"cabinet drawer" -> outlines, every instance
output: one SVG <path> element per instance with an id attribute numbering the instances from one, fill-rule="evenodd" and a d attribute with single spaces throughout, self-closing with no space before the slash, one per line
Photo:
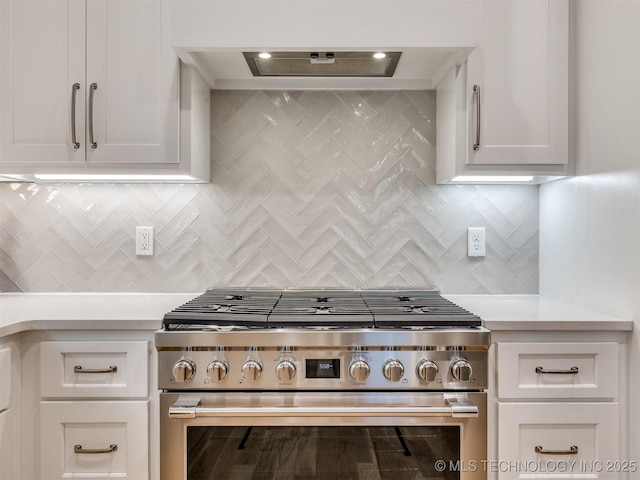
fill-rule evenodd
<path id="1" fill-rule="evenodd" d="M 499 343 L 497 347 L 498 395 L 500 399 L 515 398 L 616 398 L 618 393 L 618 345 L 612 342 L 608 343 Z"/>
<path id="2" fill-rule="evenodd" d="M 125 398 L 148 397 L 148 342 L 137 341 L 135 342 L 41 342 L 41 396 L 52 398 Z"/>
<path id="3" fill-rule="evenodd" d="M 621 472 L 606 472 L 608 463 L 619 459 L 618 403 L 499 403 L 498 463 L 495 469 L 500 480 L 527 478 L 620 478 Z M 550 451 L 571 451 L 572 446 L 578 451 L 568 454 L 555 454 L 543 453 Z M 541 447 L 544 452 L 537 452 L 535 447 Z"/>
<path id="4" fill-rule="evenodd" d="M 72 478 L 79 480 L 119 478 L 148 479 L 148 410 L 146 401 L 121 401 L 119 402 L 41 402 L 41 479 L 46 480 Z"/>

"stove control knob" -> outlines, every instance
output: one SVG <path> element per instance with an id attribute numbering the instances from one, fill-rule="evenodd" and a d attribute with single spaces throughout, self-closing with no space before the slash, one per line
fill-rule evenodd
<path id="1" fill-rule="evenodd" d="M 431 360 L 422 359 L 418 364 L 416 368 L 416 373 L 418 377 L 421 381 L 430 383 L 435 381 L 438 371 L 438 367 L 436 363 Z"/>
<path id="2" fill-rule="evenodd" d="M 296 375 L 296 366 L 292 361 L 288 360 L 283 360 L 276 365 L 276 375 L 278 379 L 282 382 L 290 382 Z"/>
<path id="3" fill-rule="evenodd" d="M 228 374 L 228 365 L 226 362 L 219 360 L 214 360 L 208 365 L 207 369 L 207 373 L 209 377 L 211 382 L 216 383 L 220 382 L 226 378 Z"/>
<path id="4" fill-rule="evenodd" d="M 370 366 L 363 360 L 357 360 L 352 362 L 349 368 L 349 373 L 352 379 L 359 383 L 363 383 L 369 377 L 370 373 Z"/>
<path id="5" fill-rule="evenodd" d="M 185 359 L 181 359 L 174 364 L 172 371 L 175 382 L 179 383 L 183 383 L 192 379 L 195 373 L 196 368 L 194 362 L 190 360 Z"/>
<path id="6" fill-rule="evenodd" d="M 400 381 L 404 374 L 404 366 L 400 361 L 391 359 L 385 362 L 383 366 L 383 374 L 386 379 L 393 382 L 397 382 Z"/>
<path id="7" fill-rule="evenodd" d="M 263 368 L 261 363 L 257 360 L 248 360 L 241 366 L 241 371 L 243 376 L 247 382 L 254 382 L 260 379 L 262 375 Z"/>
<path id="8" fill-rule="evenodd" d="M 466 360 L 460 359 L 453 362 L 451 366 L 451 373 L 455 380 L 463 382 L 469 382 L 472 374 L 472 369 L 470 363 Z"/>

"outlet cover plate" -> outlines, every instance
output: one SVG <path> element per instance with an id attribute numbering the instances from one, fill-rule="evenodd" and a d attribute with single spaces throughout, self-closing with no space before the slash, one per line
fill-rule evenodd
<path id="1" fill-rule="evenodd" d="M 154 251 L 154 227 L 150 227 L 138 226 L 136 229 L 136 255 L 141 256 L 148 256 L 153 255 Z"/>
<path id="2" fill-rule="evenodd" d="M 486 255 L 485 234 L 485 227 L 468 227 L 468 256 L 473 257 L 482 257 Z"/>

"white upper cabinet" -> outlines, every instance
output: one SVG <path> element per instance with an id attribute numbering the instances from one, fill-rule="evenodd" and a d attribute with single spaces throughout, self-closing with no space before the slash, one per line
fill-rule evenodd
<path id="1" fill-rule="evenodd" d="M 192 159 L 182 159 L 180 153 L 180 68 L 180 63 L 170 44 L 170 27 L 169 2 L 162 0 L 3 0 L 0 4 L 1 47 L 0 54 L 0 83 L 2 87 L 0 123 L 0 174 L 78 173 L 130 174 L 134 173 L 191 174 Z M 204 168 L 203 178 L 208 181 L 208 171 Z M 204 162 L 208 165 L 208 151 Z"/>
<path id="2" fill-rule="evenodd" d="M 566 164 L 568 160 L 568 25 L 568 2 L 555 0 L 482 2 L 479 46 L 468 58 L 467 85 L 469 100 L 471 143 L 476 144 L 476 125 L 477 93 L 472 90 L 477 85 L 480 91 L 480 136 L 477 150 L 470 146 L 469 164 Z"/>
<path id="3" fill-rule="evenodd" d="M 86 93 L 88 97 L 87 114 L 88 135 L 86 141 L 87 160 L 91 162 L 152 163 L 178 163 L 178 130 L 179 108 L 178 85 L 178 62 L 170 47 L 168 35 L 162 24 L 163 2 L 156 0 L 117 1 L 107 0 L 92 0 L 86 3 L 87 13 Z M 95 144 L 91 144 L 92 131 Z"/>
<path id="4" fill-rule="evenodd" d="M 479 13 L 478 45 L 468 58 L 466 64 L 445 78 L 437 90 L 443 97 L 438 100 L 439 118 L 443 124 L 438 140 L 439 157 L 438 170 L 438 183 L 445 182 L 458 175 L 511 175 L 562 176 L 570 174 L 573 168 L 569 160 L 569 2 L 564 0 L 502 1 L 482 1 Z"/>
<path id="5" fill-rule="evenodd" d="M 71 104 L 75 97 L 76 127 L 76 137 L 81 140 L 84 147 L 85 75 L 85 3 L 77 0 L 47 2 L 10 0 L 0 2 L 0 48 L 1 88 L 0 107 L 0 159 L 3 163 L 24 162 L 41 163 L 66 162 L 82 162 L 85 158 L 85 148 L 74 148 L 72 142 L 71 121 L 72 117 Z M 76 83 L 79 89 L 73 88 Z"/>

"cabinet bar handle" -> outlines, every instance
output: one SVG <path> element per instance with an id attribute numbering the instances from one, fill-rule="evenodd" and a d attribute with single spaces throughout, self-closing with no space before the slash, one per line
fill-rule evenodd
<path id="1" fill-rule="evenodd" d="M 108 368 L 102 369 L 83 369 L 82 366 L 78 365 L 74 366 L 74 373 L 88 373 L 92 374 L 101 373 L 113 373 L 117 372 L 117 366 L 109 366 Z"/>
<path id="2" fill-rule="evenodd" d="M 72 86 L 71 109 L 71 126 L 72 144 L 74 149 L 80 149 L 80 144 L 77 140 L 76 131 L 76 96 L 77 92 L 80 88 L 80 84 L 75 82 Z"/>
<path id="3" fill-rule="evenodd" d="M 546 450 L 541 446 L 535 446 L 534 449 L 536 453 L 551 455 L 578 455 L 578 446 L 571 446 L 569 450 Z"/>
<path id="4" fill-rule="evenodd" d="M 473 91 L 475 96 L 476 102 L 476 135 L 475 142 L 473 145 L 473 150 L 478 151 L 480 147 L 481 118 L 481 110 L 480 85 L 473 85 Z"/>
<path id="5" fill-rule="evenodd" d="M 571 375 L 578 374 L 579 372 L 579 368 L 577 367 L 572 367 L 568 370 L 559 370 L 545 369 L 541 366 L 537 366 L 534 371 L 538 374 L 566 374 Z"/>
<path id="6" fill-rule="evenodd" d="M 97 83 L 93 83 L 90 85 L 89 108 L 89 130 L 90 140 L 89 138 L 91 148 L 97 148 L 97 144 L 94 140 L 93 119 L 93 107 L 94 91 L 98 88 Z"/>
<path id="7" fill-rule="evenodd" d="M 108 448 L 100 449 L 86 449 L 81 446 L 82 445 L 74 445 L 74 453 L 79 454 L 104 454 L 111 453 L 117 451 L 117 444 L 111 444 Z"/>

